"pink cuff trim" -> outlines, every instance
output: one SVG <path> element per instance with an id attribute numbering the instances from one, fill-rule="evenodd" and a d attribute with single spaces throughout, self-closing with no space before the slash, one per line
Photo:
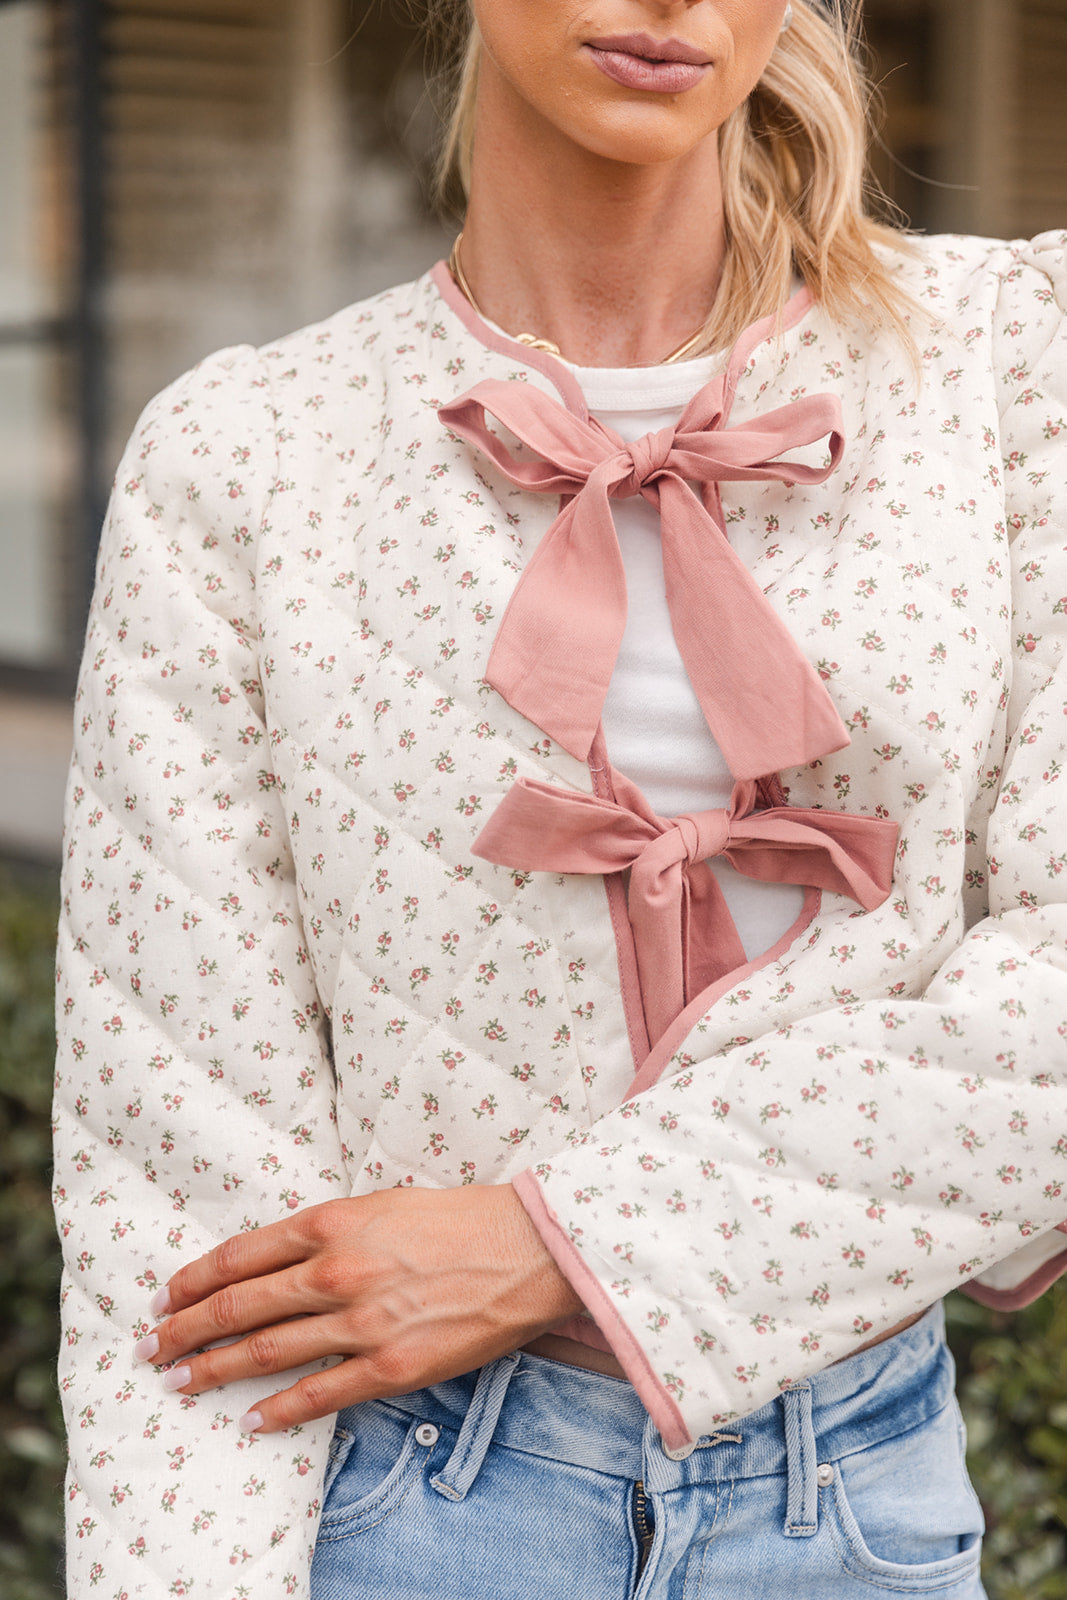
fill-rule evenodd
<path id="1" fill-rule="evenodd" d="M 993 1289 L 973 1280 L 962 1286 L 961 1292 L 985 1307 L 998 1311 L 1011 1312 L 1019 1310 L 1036 1300 L 1057 1280 L 1067 1271 L 1067 1248 L 1044 1263 L 1013 1289 Z M 1061 1223 L 1060 1231 L 1067 1231 Z"/>
<path id="2" fill-rule="evenodd" d="M 527 1169 L 512 1180 L 512 1184 L 553 1259 L 585 1303 L 656 1427 L 667 1450 L 694 1443 L 674 1399 L 655 1375 L 644 1352 L 620 1315 L 615 1304 L 569 1239 L 533 1173 Z"/>

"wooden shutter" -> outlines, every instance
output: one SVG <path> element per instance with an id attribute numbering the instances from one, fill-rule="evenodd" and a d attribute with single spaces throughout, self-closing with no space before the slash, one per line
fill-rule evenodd
<path id="1" fill-rule="evenodd" d="M 282 184 L 279 174 L 288 135 L 286 53 L 290 7 L 288 0 L 110 0 L 105 32 L 107 151 L 111 258 L 117 275 L 225 273 L 240 264 L 243 277 L 273 266 L 272 238 Z"/>
<path id="2" fill-rule="evenodd" d="M 1006 130 L 1011 140 L 1010 231 L 1023 236 L 1054 227 L 1067 227 L 1067 0 L 1021 0 L 1017 21 L 1018 34 L 1017 59 Z"/>

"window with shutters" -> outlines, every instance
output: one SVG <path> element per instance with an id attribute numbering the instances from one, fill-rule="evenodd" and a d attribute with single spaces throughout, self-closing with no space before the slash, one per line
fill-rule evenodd
<path id="1" fill-rule="evenodd" d="M 421 64 L 414 30 L 399 8 L 335 0 L 107 0 L 104 29 L 111 402 L 109 453 L 115 456 L 146 398 L 208 351 L 233 342 L 261 343 L 424 269 L 442 252 L 446 236 L 430 218 L 416 172 L 423 150 L 404 147 L 409 127 L 420 129 Z"/>
<path id="2" fill-rule="evenodd" d="M 1012 204 L 1006 232 L 1026 236 L 1048 228 L 1067 226 L 1067 5 L 1064 0 L 1024 0 L 1020 7 L 1017 66 L 1005 115 L 1011 134 L 1012 157 L 1010 185 Z"/>
<path id="3" fill-rule="evenodd" d="M 64 515 L 70 486 L 71 416 L 65 392 L 67 341 L 64 321 L 71 265 L 62 150 L 57 131 L 49 8 L 35 0 L 8 0 L 0 6 L 0 219 L 0 486 L 0 655 L 19 669 L 45 669 L 54 665 L 64 651 Z"/>
<path id="4" fill-rule="evenodd" d="M 884 109 L 884 134 L 873 161 L 879 180 L 915 226 L 931 232 L 951 230 L 997 237 L 1017 237 L 1067 225 L 1067 100 L 1062 87 L 1067 78 L 1067 3 L 1063 0 L 866 0 L 865 14 L 875 79 Z"/>

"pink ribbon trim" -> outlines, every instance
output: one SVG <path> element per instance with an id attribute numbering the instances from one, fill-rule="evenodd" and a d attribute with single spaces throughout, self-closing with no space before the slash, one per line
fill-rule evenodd
<path id="1" fill-rule="evenodd" d="M 708 858 L 722 855 L 744 875 L 763 881 L 803 885 L 847 895 L 868 911 L 883 903 L 890 889 L 898 829 L 891 821 L 824 810 L 777 806 L 755 810 L 760 788 L 752 780 L 736 784 L 730 808 L 688 813 L 666 820 L 652 811 L 640 790 L 620 773 L 612 772 L 616 802 L 523 778 L 515 783 L 477 838 L 472 853 L 497 864 L 528 871 L 609 874 L 630 870 L 628 905 L 650 1045 L 654 1045 L 691 999 L 747 960 Z"/>
<path id="2" fill-rule="evenodd" d="M 717 485 L 722 481 L 775 480 L 789 485 L 822 483 L 840 462 L 844 447 L 840 403 L 832 396 L 806 397 L 747 424 L 727 428 L 732 390 L 722 375 L 694 395 L 677 425 L 629 444 L 594 419 L 583 420 L 531 385 L 487 380 L 438 411 L 446 427 L 484 453 L 507 479 L 522 489 L 565 497 L 563 507 L 521 575 L 494 642 L 486 677 L 508 702 L 579 759 L 587 759 L 625 628 L 627 602 L 624 569 L 610 509 L 610 499 L 641 495 L 660 510 L 666 592 L 675 638 L 706 720 L 736 778 L 749 779 L 804 763 L 849 744 L 848 735 L 821 680 L 727 539 Z M 782 453 L 827 439 L 829 463 L 819 468 L 781 459 Z M 519 456 L 488 425 L 492 414 L 521 442 Z"/>

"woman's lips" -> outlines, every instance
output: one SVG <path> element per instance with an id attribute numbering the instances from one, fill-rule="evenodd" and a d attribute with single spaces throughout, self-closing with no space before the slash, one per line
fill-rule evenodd
<path id="1" fill-rule="evenodd" d="M 656 41 L 645 34 L 599 39 L 586 45 L 595 63 L 606 75 L 625 87 L 664 93 L 680 93 L 692 88 L 701 81 L 711 63 L 695 48 L 677 40 Z"/>

